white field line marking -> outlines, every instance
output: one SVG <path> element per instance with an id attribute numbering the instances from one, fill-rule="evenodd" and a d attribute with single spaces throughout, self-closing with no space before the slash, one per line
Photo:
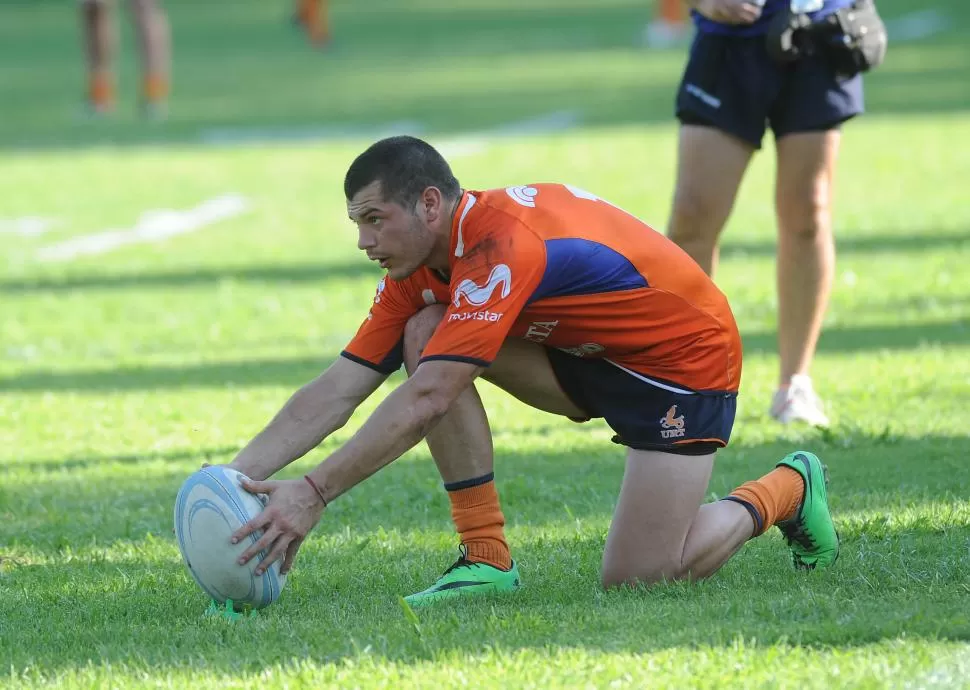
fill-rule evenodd
<path id="1" fill-rule="evenodd" d="M 334 125 L 299 127 L 246 127 L 207 129 L 200 133 L 200 140 L 206 144 L 220 146 L 260 146 L 284 143 L 344 140 L 355 138 L 371 138 L 376 139 L 401 134 L 420 135 L 428 129 L 420 123 L 409 121 L 398 121 L 372 127 L 359 127 Z M 441 137 L 435 145 L 446 159 L 482 153 L 493 139 L 547 133 L 565 130 L 578 125 L 582 121 L 581 112 L 574 110 L 562 110 L 461 135 Z"/>
<path id="2" fill-rule="evenodd" d="M 484 152 L 494 140 L 536 134 L 545 134 L 569 129 L 579 125 L 582 120 L 581 113 L 575 110 L 554 111 L 547 114 L 463 135 L 443 138 L 435 145 L 445 158 L 454 158 L 466 155 L 473 155 Z"/>
<path id="3" fill-rule="evenodd" d="M 938 9 L 933 8 L 909 13 L 893 19 L 887 19 L 885 22 L 890 44 L 894 41 L 904 42 L 913 41 L 932 36 L 945 30 L 948 25 L 948 17 Z"/>
<path id="4" fill-rule="evenodd" d="M 37 236 L 47 232 L 60 223 L 55 219 L 33 216 L 7 219 L 0 219 L 0 234 L 15 234 L 23 236 Z"/>
<path id="5" fill-rule="evenodd" d="M 424 130 L 419 123 L 411 121 L 397 121 L 375 126 L 326 125 L 267 127 L 236 127 L 214 128 L 202 130 L 199 136 L 202 143 L 217 146 L 258 146 L 291 143 L 348 139 L 355 138 L 381 138 L 406 133 L 417 134 Z"/>
<path id="6" fill-rule="evenodd" d="M 126 245 L 149 242 L 157 242 L 175 236 L 192 232 L 210 224 L 242 214 L 249 210 L 250 204 L 247 199 L 237 194 L 227 194 L 207 201 L 192 209 L 182 211 L 162 209 L 143 212 L 134 227 L 129 229 L 114 229 L 70 239 L 39 249 L 36 257 L 42 261 L 66 261 L 82 256 L 102 254 Z"/>

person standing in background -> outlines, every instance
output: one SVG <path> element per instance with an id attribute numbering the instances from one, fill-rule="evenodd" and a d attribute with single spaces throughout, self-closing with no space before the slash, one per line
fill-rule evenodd
<path id="1" fill-rule="evenodd" d="M 329 0 L 297 0 L 295 12 L 295 20 L 305 31 L 308 39 L 313 46 L 321 49 L 329 45 L 331 38 L 329 18 Z"/>
<path id="2" fill-rule="evenodd" d="M 170 86 L 171 40 L 168 18 L 160 0 L 129 0 L 139 46 L 142 75 L 140 102 L 142 113 L 149 117 L 156 118 L 165 117 Z M 92 114 L 105 115 L 113 112 L 116 102 L 115 56 L 118 40 L 114 17 L 114 0 L 80 0 L 81 23 L 87 60 L 88 78 L 87 105 Z"/>
<path id="3" fill-rule="evenodd" d="M 718 239 L 732 209 L 744 172 L 769 124 L 775 134 L 777 162 L 775 201 L 778 236 L 777 261 L 779 380 L 768 410 L 780 423 L 802 422 L 823 427 L 829 423 L 809 375 L 832 285 L 836 250 L 832 230 L 832 202 L 842 123 L 864 111 L 862 75 L 841 76 L 821 53 L 802 56 L 791 62 L 776 61 L 769 53 L 765 36 L 776 14 L 789 11 L 804 13 L 814 21 L 851 4 L 852 0 L 688 0 L 696 32 L 676 101 L 676 115 L 680 122 L 677 177 L 667 234 L 713 276 L 718 260 Z"/>
<path id="4" fill-rule="evenodd" d="M 647 47 L 662 49 L 678 46 L 685 43 L 689 40 L 691 27 L 683 0 L 655 0 L 654 7 L 654 18 L 644 27 L 641 38 L 642 44 Z"/>

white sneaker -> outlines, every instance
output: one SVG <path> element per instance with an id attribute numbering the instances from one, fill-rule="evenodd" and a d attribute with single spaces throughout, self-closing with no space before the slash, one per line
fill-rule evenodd
<path id="1" fill-rule="evenodd" d="M 795 422 L 806 423 L 813 426 L 827 427 L 830 422 L 822 408 L 822 402 L 815 392 L 810 377 L 806 375 L 793 375 L 788 389 L 778 389 L 774 394 L 770 410 L 771 416 L 782 424 L 789 424 Z"/>

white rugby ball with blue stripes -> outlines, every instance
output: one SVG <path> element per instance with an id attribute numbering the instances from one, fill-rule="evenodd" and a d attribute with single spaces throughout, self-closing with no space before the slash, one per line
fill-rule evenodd
<path id="1" fill-rule="evenodd" d="M 242 474 L 225 466 L 209 466 L 190 476 L 179 489 L 174 510 L 175 532 L 180 551 L 194 579 L 211 598 L 221 604 L 231 599 L 235 607 L 264 608 L 278 599 L 287 577 L 279 573 L 280 560 L 276 561 L 259 577 L 253 571 L 266 554 L 262 551 L 245 565 L 238 565 L 237 560 L 244 550 L 257 541 L 263 532 L 258 531 L 234 545 L 230 543 L 230 536 L 240 527 L 261 512 L 264 506 L 263 501 L 241 487 Z"/>

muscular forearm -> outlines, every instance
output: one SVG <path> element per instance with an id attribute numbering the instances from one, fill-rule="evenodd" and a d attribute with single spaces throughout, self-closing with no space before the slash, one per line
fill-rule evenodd
<path id="1" fill-rule="evenodd" d="M 350 440 L 309 475 L 322 488 L 325 498 L 329 501 L 344 493 L 399 457 L 422 440 L 446 413 L 450 400 L 439 392 L 416 385 L 405 384 L 396 389 L 374 412 L 368 420 Z"/>
<path id="2" fill-rule="evenodd" d="M 295 393 L 265 428 L 236 456 L 231 465 L 253 479 L 263 480 L 313 449 L 327 437 L 346 423 L 359 401 L 355 398 L 342 395 L 334 384 L 322 378 L 308 384 Z"/>

